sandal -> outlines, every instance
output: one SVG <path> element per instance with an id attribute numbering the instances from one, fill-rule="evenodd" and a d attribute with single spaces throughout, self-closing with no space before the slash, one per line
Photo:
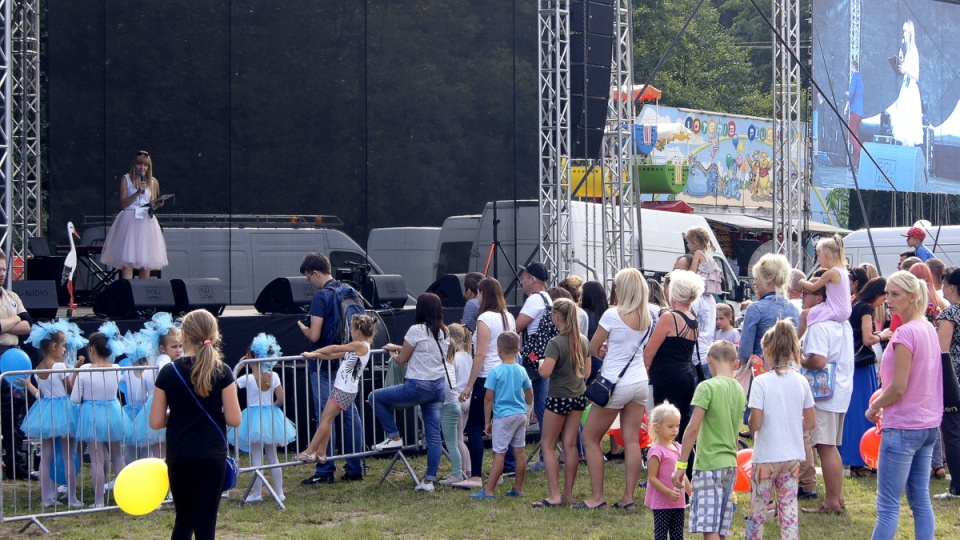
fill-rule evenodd
<path id="1" fill-rule="evenodd" d="M 318 456 L 314 453 L 309 453 L 305 451 L 297 454 L 297 460 L 301 462 L 308 463 L 314 463 L 318 461 Z M 324 457 L 324 463 L 326 460 Z"/>
<path id="2" fill-rule="evenodd" d="M 946 478 L 946 472 L 943 466 L 933 467 L 931 473 L 931 478 L 942 479 Z"/>
<path id="3" fill-rule="evenodd" d="M 617 502 L 610 507 L 617 509 L 629 510 L 633 510 L 637 508 L 636 502 L 632 502 L 624 504 Z"/>
<path id="4" fill-rule="evenodd" d="M 809 508 L 801 508 L 801 511 L 805 513 L 820 514 L 831 514 L 838 515 L 844 513 L 844 507 L 836 508 L 830 508 L 825 506 L 822 504 L 815 507 Z"/>
<path id="5" fill-rule="evenodd" d="M 552 503 L 546 499 L 544 499 L 539 501 L 535 502 L 531 505 L 534 508 L 549 508 L 560 507 L 564 503 Z"/>
<path id="6" fill-rule="evenodd" d="M 579 503 L 575 504 L 570 507 L 573 509 L 578 509 L 595 510 L 605 508 L 608 504 L 605 502 L 600 503 L 597 505 L 592 507 L 588 506 L 584 500 Z"/>
<path id="7" fill-rule="evenodd" d="M 875 471 L 868 467 L 854 466 L 849 467 L 849 476 L 852 478 L 856 478 L 875 477 L 876 475 Z"/>

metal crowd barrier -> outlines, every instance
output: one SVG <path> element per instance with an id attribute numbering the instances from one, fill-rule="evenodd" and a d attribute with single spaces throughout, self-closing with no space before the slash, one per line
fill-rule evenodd
<path id="1" fill-rule="evenodd" d="M 0 522 L 26 521 L 19 532 L 23 532 L 34 524 L 45 533 L 50 533 L 42 522 L 42 518 L 100 512 L 118 508 L 112 496 L 111 468 L 114 477 L 119 471 L 120 459 L 125 457 L 124 464 L 149 454 L 149 449 L 124 446 L 123 442 L 134 432 L 132 418 L 128 425 L 131 429 L 125 433 L 115 434 L 103 417 L 93 415 L 93 428 L 100 426 L 107 431 L 107 438 L 119 437 L 117 444 L 108 443 L 105 455 L 104 475 L 105 493 L 102 506 L 94 505 L 93 483 L 87 466 L 83 468 L 84 457 L 90 450 L 90 446 L 74 437 L 64 437 L 52 440 L 28 439 L 20 429 L 28 408 L 36 403 L 36 399 L 27 395 L 25 384 L 16 380 L 34 375 L 74 374 L 85 370 L 70 368 L 58 369 L 10 371 L 0 374 L 0 436 L 3 440 L 4 461 L 2 490 L 0 488 Z M 128 384 L 146 384 L 144 377 L 130 376 L 135 372 L 148 373 L 156 370 L 151 366 L 122 367 L 115 366 L 108 368 L 97 368 L 92 375 L 102 379 L 116 377 Z M 44 506 L 41 501 L 41 466 L 43 446 L 54 449 L 49 472 L 56 490 L 53 505 Z M 67 452 L 74 456 L 74 467 L 80 469 L 75 486 L 77 499 L 83 504 L 79 507 L 69 505 L 65 497 L 69 498 L 65 485 L 68 475 L 65 456 Z M 54 421 L 51 408 L 50 424 Z M 113 455 L 118 448 L 121 456 Z M 121 411 L 121 415 L 128 416 L 127 411 Z"/>
<path id="2" fill-rule="evenodd" d="M 272 469 L 302 465 L 316 466 L 298 460 L 296 455 L 307 447 L 319 423 L 319 397 L 310 387 L 308 363 L 318 361 L 305 359 L 301 356 L 241 360 L 233 371 L 238 381 L 255 370 L 263 363 L 277 363 L 273 370 L 278 373 L 284 391 L 283 412 L 296 425 L 296 439 L 282 448 L 282 456 L 278 454 L 278 462 L 254 465 L 249 455 L 244 457 L 240 447 L 241 427 L 230 441 L 234 458 L 240 463 L 240 476 L 250 472 L 251 477 L 241 497 L 244 502 L 259 481 L 281 509 L 285 509 L 283 502 L 264 472 Z M 351 411 L 343 411 L 334 422 L 327 454 L 327 463 L 393 453 L 392 460 L 381 477 L 380 484 L 386 479 L 397 461 L 402 461 L 414 482 L 419 484 L 420 480 L 403 452 L 418 451 L 425 449 L 421 420 L 413 409 L 397 410 L 397 424 L 404 442 L 403 448 L 383 452 L 372 450 L 372 446 L 386 436 L 375 419 L 372 405 L 365 400 L 371 391 L 402 382 L 402 375 L 395 381 L 388 380 L 389 354 L 381 349 L 372 350 L 370 359 L 361 376 L 355 404 L 359 416 L 363 442 L 361 450 L 353 448 L 345 428 L 344 416 Z M 322 372 L 332 386 L 336 374 L 335 362 L 320 361 L 316 376 L 319 389 Z M 245 389 L 238 388 L 242 406 L 247 393 Z"/>
<path id="3" fill-rule="evenodd" d="M 119 458 L 113 452 L 118 448 L 124 464 L 145 457 L 164 457 L 165 446 L 161 443 L 138 446 L 123 443 L 131 437 L 120 436 L 121 441 L 112 448 L 108 447 L 105 462 L 105 494 L 103 507 L 94 507 L 94 490 L 90 466 L 84 466 L 88 445 L 74 438 L 58 440 L 76 453 L 75 466 L 79 463 L 76 485 L 77 498 L 83 503 L 83 507 L 71 507 L 66 499 L 66 475 L 63 450 L 54 451 L 52 478 L 57 489 L 54 505 L 43 507 L 39 467 L 44 442 L 39 439 L 27 439 L 20 430 L 26 411 L 36 402 L 16 380 L 22 376 L 78 373 L 85 370 L 69 368 L 57 370 L 34 370 L 10 371 L 0 374 L 0 435 L 3 439 L 4 459 L 4 476 L 0 493 L 0 523 L 26 521 L 19 533 L 34 525 L 49 534 L 41 519 L 119 509 L 111 493 L 112 480 L 119 471 Z M 242 427 L 233 431 L 229 451 L 240 464 L 241 486 L 245 474 L 251 475 L 240 500 L 244 501 L 259 481 L 282 510 L 285 506 L 265 473 L 272 469 L 303 465 L 312 473 L 314 465 L 300 462 L 296 455 L 307 447 L 319 420 L 315 393 L 309 384 L 308 361 L 301 356 L 278 358 L 242 360 L 233 371 L 237 379 L 254 372 L 264 362 L 276 363 L 272 371 L 278 374 L 285 395 L 280 410 L 295 425 L 295 436 L 288 444 L 279 446 L 276 463 L 253 464 L 249 454 L 239 448 Z M 374 451 L 371 446 L 385 437 L 383 430 L 375 420 L 372 405 L 366 402 L 367 395 L 373 390 L 402 382 L 402 372 L 389 381 L 389 355 L 382 349 L 373 351 L 362 375 L 355 404 L 359 414 L 363 445 L 357 452 L 348 446 L 342 413 L 336 420 L 331 440 L 336 443 L 327 455 L 327 463 L 373 456 L 392 456 L 392 460 L 380 479 L 380 483 L 385 481 L 397 461 L 402 461 L 414 482 L 419 485 L 420 480 L 403 452 L 425 450 L 421 420 L 414 408 L 396 411 L 397 423 L 404 441 L 402 448 L 385 452 Z M 157 372 L 154 366 L 116 366 L 98 369 L 93 373 L 101 378 L 118 377 L 127 385 L 144 385 Z M 330 362 L 321 360 L 316 374 L 318 389 L 321 369 L 333 383 L 337 371 Z M 134 437 L 141 435 L 144 424 L 132 422 L 130 429 Z M 122 404 L 135 390 L 128 388 L 117 395 Z M 246 389 L 237 388 L 242 408 L 246 409 Z M 94 427 L 106 420 L 94 416 Z M 142 414 L 149 418 L 149 410 L 145 403 Z M 141 377 L 131 376 L 140 371 Z M 163 503 L 173 502 L 169 497 Z"/>

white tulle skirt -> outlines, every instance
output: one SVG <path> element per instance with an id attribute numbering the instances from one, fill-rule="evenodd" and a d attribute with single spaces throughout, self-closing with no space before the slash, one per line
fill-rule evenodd
<path id="1" fill-rule="evenodd" d="M 125 210 L 120 212 L 111 227 L 105 239 L 100 261 L 115 268 L 130 266 L 137 268 L 147 268 L 151 270 L 158 270 L 168 265 L 167 252 L 165 241 L 157 219 L 148 215 L 141 219 L 136 219 L 136 212 L 132 210 Z"/>

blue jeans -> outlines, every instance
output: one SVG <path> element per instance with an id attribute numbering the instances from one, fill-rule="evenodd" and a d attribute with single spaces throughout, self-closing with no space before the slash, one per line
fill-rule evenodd
<path id="1" fill-rule="evenodd" d="M 534 399 L 533 408 L 541 430 L 542 431 L 543 418 L 546 406 L 545 404 L 548 395 L 549 385 L 549 378 L 542 378 L 535 381 L 531 381 L 534 395 Z M 541 448 L 539 459 L 542 463 L 543 459 L 543 448 Z M 512 455 L 512 452 L 508 452 L 508 455 Z"/>
<path id="2" fill-rule="evenodd" d="M 391 438 L 400 437 L 392 409 L 401 409 L 420 405 L 424 423 L 428 460 L 425 481 L 435 481 L 442 453 L 440 420 L 447 382 L 445 377 L 430 381 L 410 379 L 404 379 L 404 384 L 380 389 L 370 393 L 367 399 L 373 404 L 375 415 L 384 430 L 387 437 Z"/>
<path id="3" fill-rule="evenodd" d="M 320 413 L 327 404 L 332 386 L 332 380 L 335 376 L 326 363 L 321 370 L 317 361 L 307 361 L 307 371 L 313 408 L 316 413 L 317 422 L 314 426 L 314 430 L 319 424 Z M 363 451 L 364 446 L 362 424 L 356 405 L 354 403 L 349 410 L 341 413 L 344 433 L 353 433 L 352 441 L 346 441 L 344 448 L 344 453 L 357 453 Z M 346 461 L 344 470 L 348 474 L 354 476 L 361 475 L 363 470 L 360 458 L 351 458 Z M 318 463 L 315 470 L 316 474 L 334 474 L 336 470 L 335 462 L 329 461 L 323 465 Z M 327 449 L 327 456 L 335 456 L 337 429 L 331 429 L 331 434 Z"/>
<path id="4" fill-rule="evenodd" d="M 914 430 L 891 429 L 883 428 L 879 457 L 877 489 L 877 522 L 872 536 L 874 540 L 893 539 L 898 530 L 901 496 L 906 489 L 907 498 L 914 515 L 914 528 L 916 540 L 934 539 L 935 520 L 929 493 L 932 448 L 937 435 L 937 428 Z"/>

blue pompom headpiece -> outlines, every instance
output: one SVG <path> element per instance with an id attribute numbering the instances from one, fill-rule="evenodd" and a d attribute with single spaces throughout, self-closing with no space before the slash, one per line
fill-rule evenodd
<path id="1" fill-rule="evenodd" d="M 152 341 L 152 335 L 143 331 L 132 334 L 128 333 L 125 337 L 126 347 L 125 351 L 128 359 L 132 362 L 136 362 L 145 357 L 152 365 L 155 354 Z"/>
<path id="2" fill-rule="evenodd" d="M 104 334 L 108 341 L 107 346 L 111 353 L 111 357 L 108 359 L 112 362 L 116 357 L 125 353 L 127 349 L 127 346 L 124 340 L 120 335 L 120 331 L 115 322 L 109 321 L 104 323 L 99 327 L 98 331 Z"/>
<path id="3" fill-rule="evenodd" d="M 281 349 L 277 342 L 276 338 L 272 335 L 264 333 L 259 333 L 253 340 L 250 346 L 250 350 L 254 358 L 262 359 L 265 358 L 275 358 L 281 356 Z M 261 371 L 266 372 L 271 371 L 277 362 L 264 362 L 260 364 Z"/>
<path id="4" fill-rule="evenodd" d="M 61 326 L 67 337 L 67 341 L 66 348 L 69 350 L 77 351 L 87 346 L 88 340 L 83 337 L 83 333 L 79 326 L 67 319 L 62 318 L 57 320 L 57 324 Z"/>
<path id="5" fill-rule="evenodd" d="M 153 349 L 158 351 L 160 346 L 160 341 L 164 336 L 168 334 L 170 330 L 179 326 L 173 319 L 172 313 L 164 312 L 158 312 L 153 315 L 151 320 L 146 323 L 143 332 L 151 338 Z"/>
<path id="6" fill-rule="evenodd" d="M 57 333 L 65 333 L 65 330 L 56 322 L 42 322 L 33 325 L 29 336 L 25 341 L 39 350 L 43 341 L 51 339 L 51 336 Z"/>

